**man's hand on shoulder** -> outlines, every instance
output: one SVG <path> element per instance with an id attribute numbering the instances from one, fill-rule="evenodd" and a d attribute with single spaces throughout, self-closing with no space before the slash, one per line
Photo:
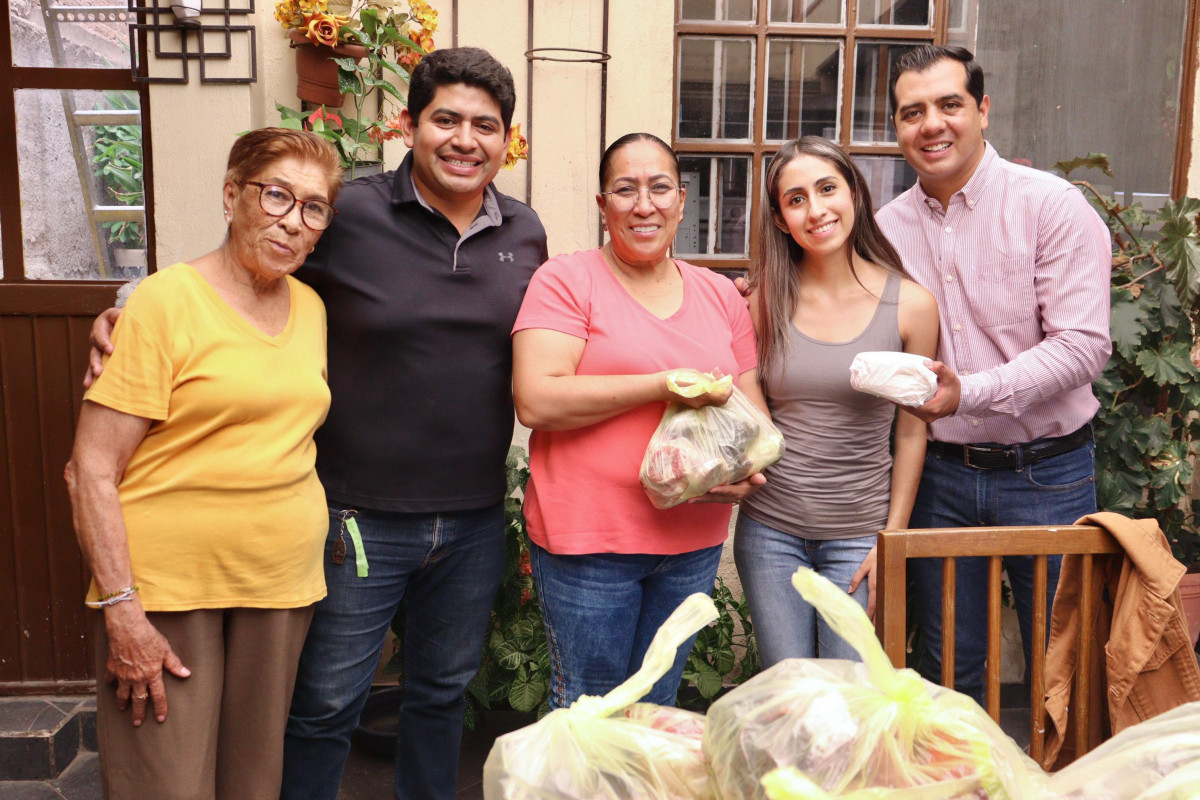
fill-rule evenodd
<path id="1" fill-rule="evenodd" d="M 938 387 L 933 397 L 924 404 L 915 408 L 900 405 L 901 409 L 928 423 L 953 414 L 957 411 L 961 396 L 961 385 L 958 375 L 943 362 L 927 360 L 924 364 L 938 376 Z"/>
<path id="2" fill-rule="evenodd" d="M 113 346 L 111 340 L 111 334 L 122 309 L 113 307 L 105 310 L 94 321 L 90 333 L 89 365 L 82 382 L 85 389 L 90 387 L 103 370 L 103 356 L 113 353 Z"/>
<path id="3" fill-rule="evenodd" d="M 743 297 L 749 306 L 752 291 L 750 283 L 745 277 L 738 277 L 733 279 L 733 282 L 736 288 Z"/>

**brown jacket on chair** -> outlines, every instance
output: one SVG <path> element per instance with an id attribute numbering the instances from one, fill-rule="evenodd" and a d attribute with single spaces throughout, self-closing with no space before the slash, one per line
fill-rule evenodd
<path id="1" fill-rule="evenodd" d="M 1075 524 L 1103 526 L 1121 545 L 1125 555 L 1096 555 L 1092 575 L 1092 663 L 1077 665 L 1077 647 L 1080 618 L 1081 555 L 1064 556 L 1051 617 L 1051 633 L 1046 658 L 1046 699 L 1047 725 L 1043 764 L 1046 769 L 1060 769 L 1075 758 L 1074 729 L 1076 719 L 1071 707 L 1071 695 L 1077 669 L 1090 669 L 1089 738 L 1090 748 L 1130 726 L 1200 697 L 1200 671 L 1192 647 L 1177 585 L 1186 568 L 1172 557 L 1168 542 L 1154 520 L 1131 520 L 1116 513 L 1102 512 L 1083 517 Z"/>

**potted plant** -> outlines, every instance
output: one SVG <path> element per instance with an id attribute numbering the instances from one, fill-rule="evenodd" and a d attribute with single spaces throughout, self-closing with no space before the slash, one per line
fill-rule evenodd
<path id="1" fill-rule="evenodd" d="M 379 144 L 399 135 L 397 111 L 406 100 L 395 82 L 406 83 L 421 56 L 435 48 L 432 36 L 437 28 L 437 12 L 424 0 L 407 0 L 408 12 L 402 10 L 395 0 L 357 0 L 356 5 L 330 9 L 328 0 L 278 0 L 274 16 L 280 21 L 297 53 L 297 97 L 320 106 L 317 120 L 312 119 L 314 112 L 297 110 L 277 103 L 284 127 L 306 127 L 330 139 L 337 147 L 351 178 L 356 177 L 359 164 L 381 161 Z M 336 114 L 326 109 L 343 107 L 346 96 L 350 98 L 354 113 Z"/>
<path id="2" fill-rule="evenodd" d="M 512 446 L 506 462 L 509 492 L 506 501 L 506 554 L 503 580 L 492 609 L 480 671 L 468 687 L 465 724 L 472 729 L 490 712 L 511 709 L 519 720 L 528 722 L 549 712 L 550 665 L 547 641 L 530 565 L 529 541 L 522 508 L 524 492 L 529 478 L 528 456 L 523 448 Z M 512 727 L 504 722 L 497 727 Z"/>
<path id="3" fill-rule="evenodd" d="M 1200 310 L 1200 200 L 1189 197 L 1170 201 L 1151 218 L 1139 202 L 1126 206 L 1100 193 L 1089 181 L 1075 180 L 1111 228 L 1114 243 L 1111 286 L 1113 354 L 1100 378 L 1093 385 L 1101 405 L 1095 421 L 1097 490 L 1099 507 L 1131 516 L 1156 519 L 1170 543 L 1175 557 L 1189 568 L 1184 594 L 1195 593 L 1189 584 L 1200 583 L 1200 498 L 1189 498 L 1200 440 L 1200 350 L 1196 340 L 1196 325 Z M 1066 175 L 1079 168 L 1096 168 L 1109 176 L 1113 175 L 1106 156 L 1094 153 L 1054 165 Z M 1187 613 L 1194 640 L 1200 629 L 1200 606 Z"/>
<path id="4" fill-rule="evenodd" d="M 92 149 L 92 160 L 97 178 L 106 199 L 112 204 L 123 206 L 144 206 L 143 153 L 140 125 L 130 124 L 96 126 Z M 99 223 L 107 235 L 111 261 L 114 266 L 125 268 L 141 268 L 146 266 L 144 225 L 139 221 L 123 220 Z M 108 92 L 105 97 L 110 108 L 124 110 L 133 109 L 137 107 L 123 92 Z"/>

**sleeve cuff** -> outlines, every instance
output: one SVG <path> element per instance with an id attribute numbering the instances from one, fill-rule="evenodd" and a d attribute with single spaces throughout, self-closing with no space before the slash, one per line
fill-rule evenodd
<path id="1" fill-rule="evenodd" d="M 990 390 L 986 380 L 986 376 L 982 374 L 975 374 L 966 376 L 960 376 L 960 401 L 954 416 L 979 416 L 987 409 L 990 402 Z"/>

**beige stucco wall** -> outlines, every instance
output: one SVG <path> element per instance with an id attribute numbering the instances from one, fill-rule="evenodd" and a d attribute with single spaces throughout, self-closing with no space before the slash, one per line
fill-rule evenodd
<path id="1" fill-rule="evenodd" d="M 531 160 L 499 175 L 497 185 L 505 192 L 525 200 L 532 179 L 531 200 L 547 227 L 552 253 L 596 245 L 598 237 L 594 195 L 600 148 L 600 66 L 588 63 L 528 62 L 523 54 L 530 43 L 525 3 L 514 0 L 458 0 L 458 44 L 485 46 L 513 71 L 518 98 L 514 119 L 530 138 Z M 250 19 L 258 28 L 258 82 L 242 86 L 202 85 L 194 68 L 192 82 L 183 86 L 153 85 L 151 91 L 157 241 L 160 265 L 213 248 L 222 235 L 218 189 L 228 147 L 238 132 L 276 121 L 275 101 L 295 106 L 293 58 L 269 2 L 259 4 Z M 638 0 L 610 0 L 606 143 L 627 132 L 646 129 L 668 139 L 671 131 L 673 3 Z M 602 48 L 603 4 L 598 0 L 534 0 L 533 47 Z M 440 16 L 438 46 L 452 45 L 452 0 L 433 0 Z M 1187 169 L 1189 194 L 1200 195 L 1200 157 L 1193 156 Z M 401 143 L 389 143 L 385 161 L 394 166 L 404 154 Z M 1192 154 L 1200 154 L 1200 124 L 1192 125 Z M 533 98 L 528 97 L 527 75 L 533 69 Z M 1196 81 L 1195 106 L 1200 106 L 1200 81 Z M 173 75 L 174 64 L 162 71 Z"/>
<path id="2" fill-rule="evenodd" d="M 526 4 L 512 0 L 458 0 L 458 45 L 484 46 L 513 72 L 518 97 L 514 118 L 530 141 L 531 160 L 499 175 L 497 185 L 503 191 L 525 201 L 528 192 L 547 229 L 551 254 L 597 245 L 598 219 L 594 198 L 602 144 L 630 131 L 645 130 L 670 139 L 672 111 L 673 4 L 665 2 L 610 0 L 606 133 L 601 133 L 601 66 L 584 62 L 527 61 L 524 54 L 530 45 Z M 252 85 L 224 86 L 200 84 L 195 68 L 188 85 L 152 85 L 151 95 L 156 231 L 160 266 L 207 251 L 223 236 L 219 189 L 227 151 L 238 132 L 277 121 L 275 101 L 298 108 L 294 90 L 294 60 L 270 2 L 258 4 L 250 20 L 257 26 L 258 80 Z M 563 47 L 598 50 L 603 48 L 603 4 L 597 0 L 535 0 L 532 48 Z M 438 47 L 452 46 L 454 25 L 451 0 L 432 0 L 439 13 Z M 399 141 L 389 142 L 384 160 L 393 167 L 405 152 Z M 175 63 L 151 67 L 160 74 L 177 75 Z M 533 70 L 532 99 L 526 80 Z"/>

